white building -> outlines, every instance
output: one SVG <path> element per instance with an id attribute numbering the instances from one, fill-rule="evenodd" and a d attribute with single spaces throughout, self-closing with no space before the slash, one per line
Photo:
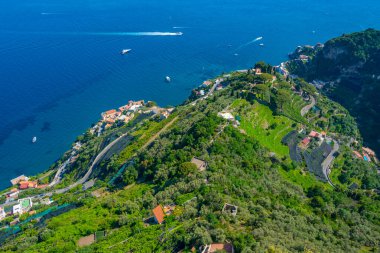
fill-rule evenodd
<path id="1" fill-rule="evenodd" d="M 0 207 L 0 220 L 4 219 L 6 216 L 6 214 L 3 208 Z"/>
<path id="2" fill-rule="evenodd" d="M 23 199 L 19 199 L 17 204 L 13 206 L 13 214 L 22 214 L 28 211 L 32 208 L 33 205 L 32 200 L 31 198 L 25 198 Z"/>
<path id="3" fill-rule="evenodd" d="M 19 204 L 17 204 L 13 206 L 12 214 L 15 214 L 13 215 L 18 214 L 22 214 L 22 212 L 21 205 Z"/>

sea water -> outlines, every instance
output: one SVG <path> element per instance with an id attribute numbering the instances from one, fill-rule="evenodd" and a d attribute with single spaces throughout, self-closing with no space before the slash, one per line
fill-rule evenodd
<path id="1" fill-rule="evenodd" d="M 287 54 L 299 45 L 323 42 L 332 37 L 370 27 L 380 29 L 380 1 L 338 0 L 334 1 L 290 0 L 286 1 L 276 0 L 261 1 L 251 0 L 232 1 L 228 0 L 157 1 L 149 0 L 92 0 L 88 1 L 68 0 L 64 1 L 48 0 L 9 1 L 1 0 L 0 21 L 0 187 L 9 186 L 9 179 L 21 174 L 32 175 L 45 170 L 68 149 L 76 137 L 98 120 L 102 111 L 118 107 L 133 99 L 155 100 L 160 106 L 180 104 L 190 93 L 191 89 L 201 84 L 203 80 L 231 70 L 251 67 L 256 61 L 263 60 L 276 65 L 287 58 Z M 131 47 L 131 53 L 121 56 L 120 50 Z M 164 76 L 171 76 L 171 84 L 165 83 Z M 32 137 L 37 135 L 37 143 L 32 143 Z M 264 43 L 266 47 L 260 47 L 258 43 Z M 184 35 L 175 35 L 181 31 Z"/>

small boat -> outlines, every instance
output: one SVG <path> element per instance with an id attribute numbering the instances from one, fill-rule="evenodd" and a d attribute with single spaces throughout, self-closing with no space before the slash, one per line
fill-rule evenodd
<path id="1" fill-rule="evenodd" d="M 183 32 L 176 32 L 175 35 L 179 35 L 179 36 L 183 35 Z"/>
<path id="2" fill-rule="evenodd" d="M 258 44 L 262 47 L 264 46 L 264 43 L 262 43 Z"/>
<path id="3" fill-rule="evenodd" d="M 32 143 L 35 143 L 37 141 L 37 137 L 35 135 L 32 139 Z"/>
<path id="4" fill-rule="evenodd" d="M 122 55 L 128 54 L 132 49 L 123 49 L 121 52 Z"/>
<path id="5" fill-rule="evenodd" d="M 170 83 L 171 82 L 171 78 L 168 76 L 165 77 L 166 82 Z"/>

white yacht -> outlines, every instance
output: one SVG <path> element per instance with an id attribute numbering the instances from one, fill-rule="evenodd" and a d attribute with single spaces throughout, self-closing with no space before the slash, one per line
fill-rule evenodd
<path id="1" fill-rule="evenodd" d="M 32 143 L 35 143 L 37 141 L 37 137 L 35 135 L 32 139 Z"/>
<path id="2" fill-rule="evenodd" d="M 170 83 L 171 82 L 171 78 L 168 76 L 165 77 L 166 82 Z"/>
<path id="3" fill-rule="evenodd" d="M 121 52 L 122 55 L 128 54 L 132 49 L 123 49 Z"/>

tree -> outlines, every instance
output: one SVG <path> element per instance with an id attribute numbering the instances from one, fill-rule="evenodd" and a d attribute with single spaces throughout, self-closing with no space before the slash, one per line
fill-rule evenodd
<path id="1" fill-rule="evenodd" d="M 270 91 L 268 85 L 264 84 L 259 84 L 255 86 L 254 89 L 258 94 L 259 96 L 260 94 L 260 98 L 265 101 L 270 102 Z"/>
<path id="2" fill-rule="evenodd" d="M 178 172 L 179 176 L 189 176 L 187 175 L 195 173 L 197 172 L 197 168 L 196 165 L 190 162 L 183 162 L 179 167 L 179 168 Z"/>
<path id="3" fill-rule="evenodd" d="M 286 102 L 290 100 L 290 94 L 288 90 L 280 89 L 279 89 L 275 95 L 274 98 L 274 103 L 278 112 L 282 112 L 283 110 L 283 108 Z"/>

